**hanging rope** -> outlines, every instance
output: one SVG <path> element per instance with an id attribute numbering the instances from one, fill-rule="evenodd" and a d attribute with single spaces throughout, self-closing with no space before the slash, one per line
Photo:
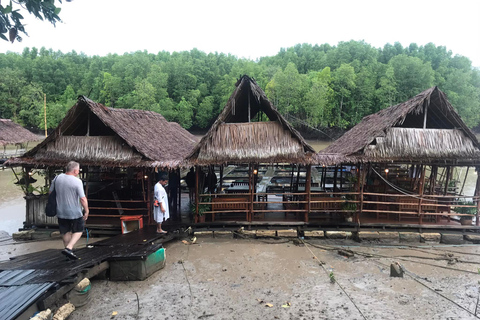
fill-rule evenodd
<path id="1" fill-rule="evenodd" d="M 401 188 L 393 184 L 387 180 L 379 173 L 373 168 L 372 169 L 373 173 L 374 172 L 388 185 L 402 194 L 407 195 L 410 197 L 425 201 L 437 202 L 449 204 L 453 201 L 445 200 L 438 200 L 430 198 L 422 197 L 418 196 L 414 193 L 410 191 Z M 475 199 L 477 197 L 472 196 L 472 199 Z"/>

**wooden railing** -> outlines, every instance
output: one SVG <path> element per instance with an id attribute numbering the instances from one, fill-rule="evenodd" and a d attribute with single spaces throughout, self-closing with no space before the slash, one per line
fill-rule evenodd
<path id="1" fill-rule="evenodd" d="M 464 207 L 469 208 L 477 208 L 477 204 L 462 204 L 465 198 L 472 199 L 475 203 L 479 197 L 449 195 L 445 196 L 433 195 L 411 195 L 384 193 L 363 193 L 363 201 L 359 201 L 360 193 L 352 192 L 317 192 L 308 194 L 304 192 L 290 193 L 286 192 L 282 193 L 282 198 L 278 199 L 279 193 L 248 193 L 209 195 L 200 195 L 200 198 L 212 197 L 209 203 L 200 201 L 202 205 L 210 206 L 204 213 L 210 216 L 210 221 L 215 221 L 219 218 L 226 219 L 238 220 L 238 214 L 245 214 L 243 219 L 249 221 L 263 219 L 265 213 L 276 213 L 295 214 L 300 221 L 308 221 L 310 214 L 335 213 L 352 215 L 357 214 L 359 219 L 366 218 L 373 213 L 378 218 L 383 214 L 396 221 L 408 218 L 416 218 L 421 224 L 423 218 L 435 220 L 439 217 L 445 217 L 450 221 L 451 217 L 473 216 L 469 214 L 455 212 L 454 208 Z"/>

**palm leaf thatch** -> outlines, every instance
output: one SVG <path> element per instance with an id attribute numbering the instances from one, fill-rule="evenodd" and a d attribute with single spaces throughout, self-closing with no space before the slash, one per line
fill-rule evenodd
<path id="1" fill-rule="evenodd" d="M 427 129 L 405 128 L 392 128 L 386 132 L 386 137 L 380 137 L 376 139 L 376 145 L 368 145 L 365 151 L 365 156 L 369 158 L 386 158 L 400 160 L 399 155 L 404 159 L 414 159 L 423 158 L 427 159 L 434 158 L 454 159 L 459 158 L 471 158 L 478 154 L 478 148 L 476 148 L 472 140 L 468 139 L 462 130 L 454 129 Z"/>
<path id="2" fill-rule="evenodd" d="M 373 161 L 377 162 L 388 161 L 435 161 L 475 159 L 479 153 L 479 145 L 475 136 L 461 119 L 447 99 L 446 95 L 435 86 L 419 94 L 406 102 L 390 107 L 363 118 L 362 121 L 325 149 L 318 153 L 315 157 L 317 163 L 322 158 L 322 154 L 337 153 L 343 155 L 352 161 Z"/>
<path id="3" fill-rule="evenodd" d="M 85 97 L 80 95 L 76 105 L 72 107 L 56 129 L 54 133 L 48 137 L 44 141 L 21 157 L 10 160 L 7 164 L 12 165 L 56 166 L 65 165 L 69 160 L 75 160 L 84 165 L 108 167 L 176 167 L 182 164 L 186 155 L 191 152 L 195 144 L 195 138 L 185 130 L 171 124 L 161 115 L 151 111 L 108 108 Z"/>
<path id="4" fill-rule="evenodd" d="M 41 140 L 41 138 L 18 124 L 9 119 L 0 119 L 0 146 L 11 144 L 15 144 L 24 143 L 32 141 L 36 141 Z"/>
<path id="5" fill-rule="evenodd" d="M 210 129 L 187 158 L 188 162 L 201 165 L 254 162 L 275 162 L 308 163 L 310 155 L 315 151 L 308 145 L 298 131 L 291 126 L 268 99 L 265 93 L 252 78 L 244 75 L 237 81 L 235 89 L 224 108 Z M 259 113 L 266 116 L 271 122 L 252 122 Z"/>

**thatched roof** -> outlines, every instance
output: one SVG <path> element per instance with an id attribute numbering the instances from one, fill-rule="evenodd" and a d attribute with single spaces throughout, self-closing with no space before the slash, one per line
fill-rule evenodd
<path id="1" fill-rule="evenodd" d="M 38 136 L 9 119 L 0 119 L 0 147 L 9 144 L 15 144 L 41 140 L 41 137 Z"/>
<path id="2" fill-rule="evenodd" d="M 237 81 L 235 89 L 224 108 L 208 132 L 201 140 L 187 159 L 188 162 L 201 165 L 230 163 L 263 162 L 271 163 L 276 162 L 305 163 L 309 161 L 309 157 L 314 151 L 312 147 L 306 143 L 302 136 L 285 119 L 268 99 L 265 93 L 253 79 L 245 75 Z M 252 122 L 259 113 L 264 114 L 271 122 Z"/>
<path id="3" fill-rule="evenodd" d="M 24 156 L 9 161 L 8 165 L 61 166 L 72 160 L 78 161 L 83 165 L 111 167 L 176 167 L 182 163 L 186 155 L 191 152 L 195 144 L 195 137 L 184 130 L 166 121 L 164 117 L 155 112 L 141 110 L 108 108 L 85 97 L 80 95 L 76 105 L 71 108 L 54 132 L 35 148 L 28 152 Z"/>
<path id="4" fill-rule="evenodd" d="M 179 124 L 175 122 L 168 122 L 171 127 L 175 130 L 177 130 L 178 134 L 181 134 L 187 141 L 191 141 L 194 144 L 198 143 L 199 140 L 200 139 L 193 135 L 185 129 Z"/>
<path id="5" fill-rule="evenodd" d="M 363 118 L 362 121 L 325 149 L 318 153 L 315 157 L 320 157 L 324 154 L 337 153 L 358 161 L 403 161 L 407 162 L 414 161 L 454 161 L 473 160 L 480 155 L 478 142 L 475 136 L 461 119 L 447 99 L 446 95 L 435 86 L 405 102 L 385 109 Z"/>

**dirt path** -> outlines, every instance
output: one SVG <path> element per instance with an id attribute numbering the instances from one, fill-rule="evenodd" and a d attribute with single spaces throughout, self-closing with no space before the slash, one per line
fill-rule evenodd
<path id="1" fill-rule="evenodd" d="M 98 280 L 92 282 L 91 301 L 71 315 L 70 319 L 111 319 L 112 312 L 117 311 L 116 319 L 336 319 L 477 319 L 474 315 L 479 292 L 480 246 L 458 246 L 412 249 L 360 245 L 354 242 L 337 242 L 317 241 L 312 245 L 355 245 L 347 249 L 375 256 L 367 257 L 356 254 L 354 258 L 346 258 L 334 252 L 309 245 L 303 247 L 288 243 L 270 244 L 257 240 L 214 239 L 197 239 L 197 244 L 186 245 L 181 242 L 170 243 L 167 247 L 167 263 L 165 268 L 143 282 L 113 282 Z M 412 275 L 401 278 L 390 278 L 390 264 L 397 260 Z M 332 273 L 337 282 L 332 284 L 329 274 Z M 395 258 L 382 258 L 374 255 L 382 255 Z M 455 258 L 466 262 L 449 263 L 455 262 Z M 318 262 L 323 260 L 325 269 Z M 444 256 L 445 252 L 454 256 Z"/>

